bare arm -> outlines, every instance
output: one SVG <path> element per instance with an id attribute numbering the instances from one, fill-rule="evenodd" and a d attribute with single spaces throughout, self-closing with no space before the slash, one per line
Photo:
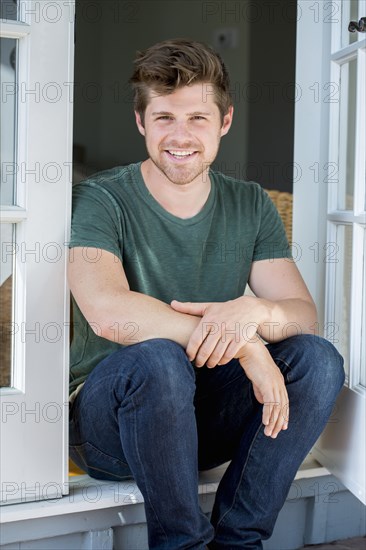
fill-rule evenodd
<path id="1" fill-rule="evenodd" d="M 262 417 L 262 421 L 265 426 L 264 434 L 273 438 L 276 438 L 279 432 L 287 429 L 289 420 L 289 403 L 287 391 L 283 375 L 273 360 L 267 348 L 261 340 L 257 338 L 248 343 L 239 353 L 237 357 L 248 378 L 251 380 L 255 396 L 258 402 L 263 404 Z"/>
<path id="2" fill-rule="evenodd" d="M 172 302 L 172 307 L 178 311 L 202 317 L 201 321 L 192 334 L 187 347 L 187 353 L 191 360 L 195 359 L 198 366 L 206 363 L 210 366 L 226 363 L 236 356 L 240 349 L 258 333 L 268 342 L 276 342 L 296 334 L 312 332 L 312 325 L 317 321 L 316 308 L 303 280 L 294 263 L 286 259 L 275 259 L 258 261 L 253 263 L 250 275 L 249 284 L 256 296 L 243 296 L 231 301 L 220 303 L 190 303 Z"/>
<path id="3" fill-rule="evenodd" d="M 315 305 L 298 270 L 293 262 L 285 259 L 270 260 L 253 262 L 250 277 L 250 286 L 256 296 L 243 296 L 235 300 L 223 303 L 190 303 L 172 302 L 172 306 L 178 311 L 202 316 L 201 321 L 193 332 L 186 349 L 188 357 L 198 366 L 205 364 L 209 367 L 227 363 L 234 357 L 238 358 L 241 365 L 252 383 L 256 399 L 263 404 L 262 420 L 265 426 L 264 434 L 275 439 L 279 432 L 287 429 L 289 418 L 289 408 L 288 395 L 282 374 L 263 343 L 258 337 L 257 333 L 270 342 L 280 341 L 295 334 L 312 332 L 312 326 L 317 318 Z"/>
<path id="4" fill-rule="evenodd" d="M 187 313 L 176 311 L 170 306 L 157 299 L 130 290 L 128 282 L 120 260 L 111 253 L 103 250 L 98 262 L 89 262 L 87 257 L 98 257 L 100 251 L 92 250 L 90 254 L 85 254 L 85 249 L 76 247 L 71 250 L 68 271 L 69 284 L 74 297 L 86 319 L 94 330 L 105 338 L 125 345 L 158 337 L 170 339 L 180 344 L 186 349 L 191 343 L 191 337 L 201 324 L 202 320 L 199 313 Z M 288 399 L 282 376 L 262 342 L 257 339 L 252 340 L 249 344 L 238 350 L 237 356 L 248 377 L 252 382 L 256 398 L 263 406 L 263 421 L 265 425 L 265 434 L 275 438 L 281 430 L 287 428 L 288 418 Z M 134 341 L 129 341 L 131 322 L 138 328 Z M 228 304 L 232 313 L 234 301 L 216 305 L 222 306 Z M 207 366 L 215 366 L 218 362 L 210 358 Z M 202 365 L 200 358 L 196 357 L 196 366 Z"/>
<path id="5" fill-rule="evenodd" d="M 263 306 L 262 321 L 259 321 L 258 333 L 268 342 L 275 342 L 299 333 L 311 333 L 317 318 L 316 308 L 311 296 L 294 262 L 287 259 L 276 259 L 253 262 L 249 278 L 249 285 L 256 297 L 257 307 Z"/>
<path id="6" fill-rule="evenodd" d="M 190 337 L 201 319 L 191 315 L 177 312 L 164 302 L 137 292 L 131 291 L 121 262 L 117 257 L 108 251 L 91 249 L 90 255 L 85 254 L 85 248 L 76 247 L 71 250 L 69 258 L 68 273 L 69 284 L 73 295 L 80 309 L 92 328 L 100 335 L 105 338 L 126 345 L 154 338 L 165 338 L 170 339 L 186 347 Z M 134 340 L 130 341 L 131 327 L 135 327 Z M 99 257 L 98 261 L 94 262 L 88 261 L 88 257 Z"/>

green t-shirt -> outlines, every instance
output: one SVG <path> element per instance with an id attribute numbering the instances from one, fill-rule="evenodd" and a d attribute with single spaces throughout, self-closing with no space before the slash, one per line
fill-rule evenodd
<path id="1" fill-rule="evenodd" d="M 217 172 L 210 171 L 211 190 L 205 205 L 198 214 L 188 219 L 181 219 L 167 212 L 152 196 L 145 185 L 141 172 L 141 162 L 104 171 L 75 186 L 73 196 L 73 211 L 70 247 L 93 247 L 101 249 L 95 258 L 85 249 L 85 260 L 96 262 L 105 249 L 121 260 L 131 289 L 155 297 L 169 304 L 172 299 L 183 301 L 228 301 L 243 295 L 253 261 L 285 257 L 290 259 L 291 255 L 282 222 L 275 207 L 266 192 L 256 183 L 237 180 Z M 70 392 L 74 390 L 101 360 L 118 349 L 120 345 L 98 336 L 90 327 L 74 301 L 73 306 L 74 333 L 71 349 Z"/>

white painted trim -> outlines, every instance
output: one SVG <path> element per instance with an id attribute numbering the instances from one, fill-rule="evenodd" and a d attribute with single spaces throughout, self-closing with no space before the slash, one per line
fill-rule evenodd
<path id="1" fill-rule="evenodd" d="M 24 37 L 31 33 L 31 25 L 17 21 L 4 20 L 0 20 L 0 38 L 6 38 L 19 39 Z"/>
<path id="2" fill-rule="evenodd" d="M 331 34 L 331 52 L 338 50 L 341 46 L 342 37 L 341 32 L 341 26 L 336 24 L 339 21 L 337 20 L 331 22 L 333 23 L 328 27 L 333 27 Z M 341 20 L 344 19 L 344 9 L 345 3 L 341 0 L 333 0 L 333 2 L 328 2 L 329 7 L 333 8 L 334 5 L 337 9 L 336 12 L 339 16 Z M 323 25 L 324 27 L 324 22 Z"/>
<path id="3" fill-rule="evenodd" d="M 366 114 L 366 40 L 365 47 L 358 50 L 357 77 L 357 106 L 356 110 L 357 114 L 356 120 L 355 159 L 355 178 L 354 201 L 354 211 L 356 215 L 361 213 L 365 218 L 366 202 L 366 187 L 365 183 L 366 165 L 366 130 L 365 126 Z"/>
<path id="4" fill-rule="evenodd" d="M 349 75 L 350 71 L 349 62 L 357 57 L 353 56 L 346 62 L 342 62 L 339 66 L 339 92 L 338 113 L 335 109 L 331 114 L 331 120 L 334 116 L 339 122 L 339 131 L 336 142 L 336 148 L 330 156 L 338 159 L 338 169 L 339 175 L 337 184 L 330 185 L 330 195 L 333 199 L 333 203 L 330 210 L 338 209 L 347 210 L 346 201 L 347 165 L 347 145 L 349 137 L 348 132 L 348 128 L 349 114 L 348 110 L 349 100 Z M 342 207 L 344 203 L 344 209 Z"/>
<path id="5" fill-rule="evenodd" d="M 337 223 L 358 223 L 362 224 L 366 223 L 366 213 L 360 213 L 356 215 L 351 211 L 334 211 L 329 213 L 327 217 L 328 221 L 331 221 Z"/>
<path id="6" fill-rule="evenodd" d="M 3 206 L 0 210 L 0 223 L 16 223 L 21 222 L 27 219 L 27 211 L 23 208 L 16 206 Z"/>
<path id="7" fill-rule="evenodd" d="M 2 523 L 9 523 L 74 513 L 112 508 L 118 505 L 122 507 L 144 503 L 144 498 L 133 479 L 122 482 L 115 482 L 95 480 L 86 475 L 70 478 L 70 492 L 68 496 L 50 501 L 27 502 L 23 504 L 15 504 L 1 509 Z M 215 494 L 221 479 L 228 465 L 228 462 L 220 467 L 200 473 L 199 477 L 198 494 L 203 495 Z M 305 479 L 329 475 L 329 471 L 316 462 L 312 457 L 303 462 L 294 480 Z"/>
<path id="8" fill-rule="evenodd" d="M 362 387 L 360 383 L 361 377 L 361 369 L 365 367 L 365 358 L 361 357 L 362 344 L 361 339 L 361 334 L 359 328 L 361 326 L 363 313 L 362 308 L 362 296 L 360 296 L 360 288 L 366 293 L 365 281 L 363 281 L 364 273 L 363 265 L 365 261 L 363 252 L 365 243 L 365 229 L 360 225 L 354 223 L 353 232 L 353 246 L 352 259 L 353 267 L 351 287 L 351 307 L 350 330 L 350 365 L 351 365 L 349 385 L 350 389 L 358 392 L 365 400 L 366 396 L 366 388 Z"/>
<path id="9" fill-rule="evenodd" d="M 366 443 L 366 400 L 354 391 L 344 387 L 337 401 L 336 413 L 333 418 L 333 423 L 329 425 L 327 430 L 323 434 L 312 451 L 313 456 L 330 471 L 362 502 L 366 505 L 366 473 L 365 469 Z M 354 425 L 356 421 L 358 425 L 356 430 Z"/>
<path id="10" fill-rule="evenodd" d="M 330 80 L 338 88 L 338 101 L 330 103 L 329 108 L 329 136 L 328 167 L 333 166 L 337 166 L 338 181 L 340 177 L 339 171 L 340 167 L 340 161 L 338 152 L 339 150 L 340 122 L 339 114 L 341 107 L 340 97 L 341 89 L 341 68 L 339 64 L 335 62 L 331 62 L 330 67 Z M 338 210 L 337 200 L 338 194 L 338 185 L 327 185 L 328 197 L 328 212 Z M 327 183 L 329 179 L 329 169 L 328 174 Z"/>
<path id="11" fill-rule="evenodd" d="M 334 330 L 337 337 L 339 334 L 339 320 L 342 316 L 343 300 L 333 300 L 337 282 L 337 271 L 338 263 L 334 262 L 326 265 L 326 284 L 325 307 L 325 326 L 329 327 Z M 328 222 L 327 227 L 327 243 L 338 243 L 337 236 L 337 223 Z M 346 379 L 345 384 L 348 385 L 348 366 L 346 363 Z M 338 338 L 334 338 L 332 343 L 337 347 L 338 342 Z M 329 336 L 325 333 L 325 337 Z"/>
<path id="12" fill-rule="evenodd" d="M 302 168 L 302 178 L 294 178 L 293 228 L 293 241 L 298 245 L 301 255 L 297 264 L 316 304 L 319 317 L 320 335 L 323 335 L 324 319 L 325 270 L 324 249 L 326 242 L 326 221 L 325 217 L 327 196 L 327 166 L 330 159 L 328 155 L 329 119 L 329 104 L 325 99 L 330 90 L 323 88 L 324 83 L 331 83 L 329 60 L 330 50 L 330 32 L 333 25 L 323 24 L 321 20 L 315 19 L 311 4 L 306 0 L 299 0 L 298 4 L 301 17 L 298 21 L 297 30 L 296 63 L 296 83 L 303 91 L 302 100 L 295 103 L 294 161 L 294 165 Z M 319 97 L 315 98 L 311 92 L 315 82 L 320 92 Z M 314 176 L 314 166 L 319 167 L 319 175 Z M 314 256 L 314 248 L 319 251 L 319 257 Z"/>
<path id="13" fill-rule="evenodd" d="M 366 39 L 362 38 L 363 39 L 343 48 L 332 53 L 329 60 L 333 61 L 340 62 L 338 61 L 347 62 L 350 58 L 355 57 L 360 47 L 365 49 L 366 43 Z"/>

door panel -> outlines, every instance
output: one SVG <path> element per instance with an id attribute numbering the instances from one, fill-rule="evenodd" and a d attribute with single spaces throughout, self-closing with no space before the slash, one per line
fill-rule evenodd
<path id="1" fill-rule="evenodd" d="M 365 201 L 366 190 L 365 173 L 366 130 L 365 99 L 365 34 L 348 32 L 348 23 L 366 16 L 366 1 L 343 0 L 343 1 L 320 3 L 323 9 L 323 17 L 315 17 L 314 6 L 305 1 L 298 2 L 301 17 L 298 21 L 297 48 L 297 81 L 301 83 L 303 90 L 314 88 L 314 81 L 324 93 L 319 102 L 305 95 L 303 104 L 296 104 L 295 121 L 295 164 L 303 167 L 305 175 L 311 162 L 323 167 L 326 174 L 320 186 L 306 177 L 294 184 L 294 240 L 302 246 L 302 256 L 299 266 L 317 303 L 322 328 L 333 326 L 332 341 L 344 357 L 347 379 L 334 412 L 325 430 L 313 449 L 313 455 L 339 478 L 362 502 L 366 502 L 365 480 L 366 430 L 365 419 L 366 415 L 365 302 L 365 228 L 366 224 Z M 317 261 L 308 252 L 316 247 L 326 251 L 323 262 Z"/>
<path id="2" fill-rule="evenodd" d="M 1 306 L 6 305 L 0 326 L 6 354 L 1 356 L 1 406 L 0 455 L 1 500 L 3 504 L 58 497 L 67 492 L 68 470 L 67 431 L 68 320 L 68 291 L 66 283 L 66 244 L 68 240 L 71 197 L 72 128 L 72 97 L 74 36 L 73 1 L 40 2 L 32 0 L 6 1 L 1 3 L 0 35 L 6 51 L 1 54 L 2 103 L 1 108 L 1 141 L 2 166 L 1 177 Z"/>

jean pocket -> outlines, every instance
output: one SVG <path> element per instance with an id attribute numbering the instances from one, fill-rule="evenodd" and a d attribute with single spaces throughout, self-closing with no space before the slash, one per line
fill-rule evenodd
<path id="1" fill-rule="evenodd" d="M 120 459 L 107 454 L 97 448 L 89 442 L 78 445 L 70 445 L 69 449 L 70 457 L 76 465 L 88 473 L 89 476 L 96 479 L 114 481 L 121 481 L 132 478 L 133 476 L 129 467 L 128 464 Z"/>

